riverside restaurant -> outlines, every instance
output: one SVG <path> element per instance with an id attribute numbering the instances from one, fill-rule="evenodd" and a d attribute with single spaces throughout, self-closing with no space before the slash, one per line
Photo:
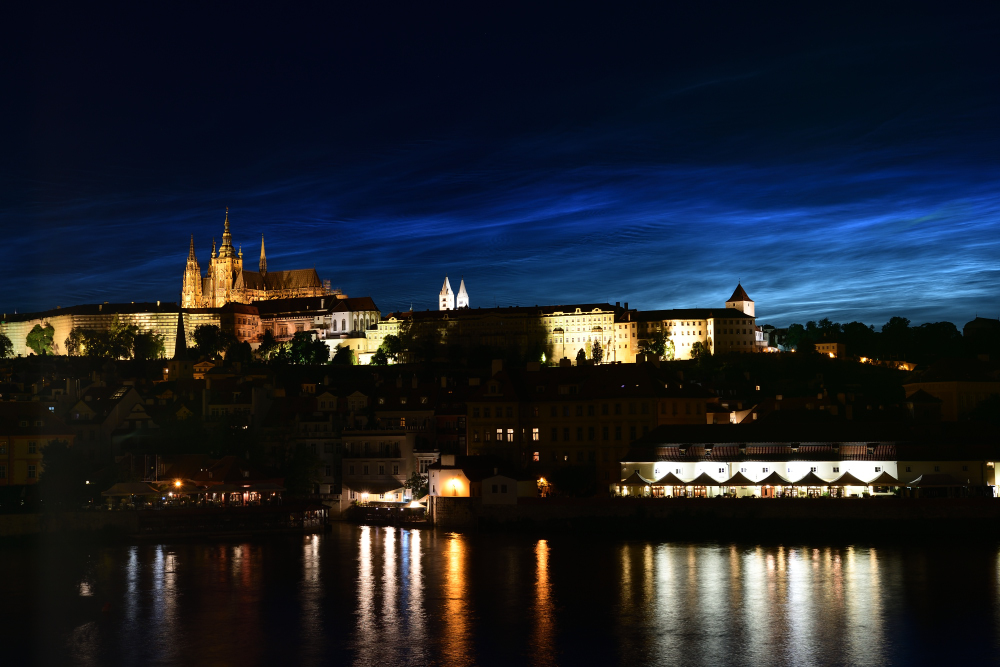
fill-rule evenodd
<path id="1" fill-rule="evenodd" d="M 847 422 L 830 424 L 774 424 L 673 426 L 661 427 L 635 442 L 620 462 L 622 474 L 610 490 L 620 496 L 664 498 L 735 497 L 785 498 L 887 496 L 900 495 L 913 497 L 996 496 L 995 464 L 1000 458 L 1000 445 L 991 434 L 968 428 L 930 429 L 895 424 L 889 425 Z"/>

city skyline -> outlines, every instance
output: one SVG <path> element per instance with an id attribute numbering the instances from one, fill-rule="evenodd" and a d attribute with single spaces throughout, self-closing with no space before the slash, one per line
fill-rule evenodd
<path id="1" fill-rule="evenodd" d="M 2 111 L 7 125 L 27 128 L 4 138 L 1 219 L 10 233 L 1 255 L 5 310 L 27 312 L 94 302 L 177 301 L 191 234 L 203 267 L 229 206 L 235 244 L 254 257 L 264 233 L 270 263 L 285 268 L 310 267 L 352 296 L 371 295 L 382 310 L 433 309 L 443 277 L 465 278 L 474 307 L 616 301 L 641 309 L 714 306 L 740 280 L 757 304 L 760 323 L 779 325 L 823 318 L 880 325 L 897 314 L 916 323 L 1000 316 L 1000 196 L 997 191 L 996 15 L 911 9 L 903 14 L 884 9 L 864 16 L 731 10 L 718 16 L 694 9 L 620 15 L 540 13 L 531 17 L 458 15 L 437 22 L 401 9 L 389 18 L 333 11 L 286 24 L 249 11 L 238 17 L 206 15 L 197 23 L 179 15 L 32 17 L 22 39 L 28 65 L 12 83 L 22 102 Z"/>

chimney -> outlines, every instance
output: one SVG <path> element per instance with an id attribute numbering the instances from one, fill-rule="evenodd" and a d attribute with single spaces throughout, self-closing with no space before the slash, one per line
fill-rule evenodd
<path id="1" fill-rule="evenodd" d="M 615 305 L 616 307 L 616 308 L 621 306 L 620 302 L 616 301 Z"/>
<path id="2" fill-rule="evenodd" d="M 494 376 L 503 370 L 503 359 L 493 359 L 492 362 L 492 375 Z"/>
<path id="3" fill-rule="evenodd" d="M 628 308 L 628 302 L 624 302 L 624 308 L 627 312 Z"/>

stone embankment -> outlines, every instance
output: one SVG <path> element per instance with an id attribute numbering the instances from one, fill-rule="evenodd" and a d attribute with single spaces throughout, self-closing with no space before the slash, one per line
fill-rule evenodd
<path id="1" fill-rule="evenodd" d="M 326 528 L 328 510 L 325 506 L 288 504 L 283 506 L 242 507 L 234 508 L 194 508 L 186 509 L 56 512 L 0 514 L 0 537 L 14 537 L 49 534 L 105 534 L 111 536 L 165 538 L 169 537 L 242 535 L 275 532 L 313 532 Z"/>
<path id="2" fill-rule="evenodd" d="M 434 497 L 428 517 L 439 528 L 559 529 L 595 531 L 640 535 L 649 533 L 710 538 L 773 536 L 779 537 L 815 533 L 824 535 L 863 536 L 892 536 L 953 534 L 994 539 L 1000 526 L 1000 499 L 974 498 L 908 499 L 901 498 L 799 499 L 644 499 L 610 498 L 576 499 L 566 498 L 520 499 L 516 505 L 484 505 L 479 498 L 456 498 Z"/>

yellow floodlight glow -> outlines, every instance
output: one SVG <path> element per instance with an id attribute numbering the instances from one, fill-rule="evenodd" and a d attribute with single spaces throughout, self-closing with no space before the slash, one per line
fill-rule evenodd
<path id="1" fill-rule="evenodd" d="M 175 480 L 174 485 L 175 487 L 180 488 L 182 485 L 182 481 L 178 479 L 179 480 Z"/>

